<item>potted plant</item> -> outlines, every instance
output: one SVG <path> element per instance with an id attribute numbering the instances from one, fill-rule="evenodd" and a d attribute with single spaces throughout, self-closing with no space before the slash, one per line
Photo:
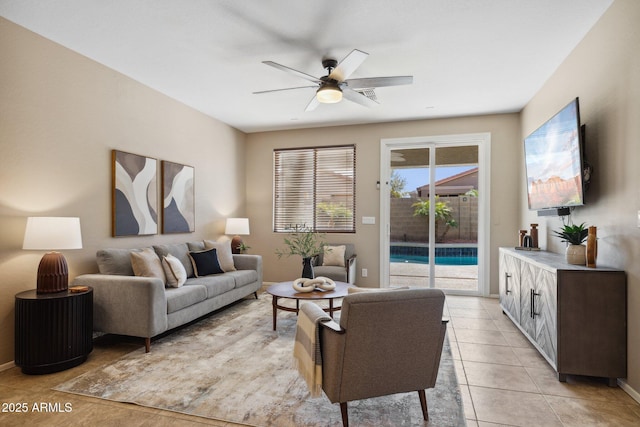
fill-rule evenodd
<path id="1" fill-rule="evenodd" d="M 569 264 L 578 265 L 586 265 L 586 247 L 582 244 L 586 239 L 588 235 L 588 229 L 583 222 L 581 225 L 566 224 L 558 231 L 553 231 L 553 233 L 563 241 L 568 243 L 566 251 L 566 259 Z"/>
<path id="2" fill-rule="evenodd" d="M 296 225 L 284 240 L 285 245 L 287 246 L 286 250 L 278 249 L 275 252 L 280 259 L 283 256 L 300 255 L 303 260 L 303 266 L 302 277 L 314 279 L 314 275 L 312 263 L 312 258 L 320 254 L 325 244 L 323 240 L 324 236 L 304 226 Z"/>
<path id="3" fill-rule="evenodd" d="M 239 245 L 238 243 L 237 249 L 240 254 L 245 254 L 250 248 L 251 247 L 247 245 L 243 242 L 242 241 Z"/>

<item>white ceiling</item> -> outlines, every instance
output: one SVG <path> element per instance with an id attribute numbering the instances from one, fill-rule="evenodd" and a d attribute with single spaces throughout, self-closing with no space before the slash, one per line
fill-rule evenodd
<path id="1" fill-rule="evenodd" d="M 0 0 L 0 15 L 244 132 L 512 112 L 520 111 L 601 16 L 614 0 L 330 0 L 318 1 L 270 0 Z M 315 89 L 303 89 L 256 95 L 254 91 L 309 85 L 307 81 L 260 63 L 268 59 L 318 77 L 325 74 L 320 61 L 326 54 L 340 59 L 356 48 L 371 54 L 351 77 L 414 75 L 414 85 L 382 88 L 375 90 L 381 105 L 370 109 L 345 100 L 338 104 L 320 106 L 313 112 L 303 112 Z"/>

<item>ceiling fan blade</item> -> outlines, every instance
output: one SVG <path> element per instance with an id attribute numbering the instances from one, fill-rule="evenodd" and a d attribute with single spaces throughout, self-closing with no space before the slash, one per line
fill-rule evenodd
<path id="1" fill-rule="evenodd" d="M 306 86 L 296 87 L 277 89 L 267 90 L 252 92 L 254 94 L 263 94 L 267 93 L 284 91 L 302 89 L 311 88 L 316 89 L 319 87 L 316 85 L 314 86 Z"/>
<path id="2" fill-rule="evenodd" d="M 373 88 L 391 86 L 404 85 L 408 85 L 413 83 L 413 76 L 394 76 L 390 77 L 380 77 L 364 78 L 350 79 L 344 82 L 349 87 L 353 89 L 366 88 Z"/>
<path id="3" fill-rule="evenodd" d="M 286 72 L 293 74 L 299 77 L 312 82 L 320 84 L 321 80 L 315 77 L 297 70 L 291 68 L 271 61 L 263 61 L 263 64 L 265 64 Z"/>
<path id="4" fill-rule="evenodd" d="M 315 94 L 308 104 L 305 109 L 306 112 L 312 111 L 316 109 L 319 104 L 319 102 L 316 97 Z"/>
<path id="5" fill-rule="evenodd" d="M 354 49 L 344 58 L 341 61 L 328 77 L 335 80 L 341 82 L 348 78 L 364 61 L 368 56 L 369 54 L 364 52 L 357 49 Z"/>
<path id="6" fill-rule="evenodd" d="M 367 107 L 373 107 L 379 105 L 378 102 L 371 99 L 366 96 L 347 87 L 342 87 L 343 97 L 351 101 Z"/>

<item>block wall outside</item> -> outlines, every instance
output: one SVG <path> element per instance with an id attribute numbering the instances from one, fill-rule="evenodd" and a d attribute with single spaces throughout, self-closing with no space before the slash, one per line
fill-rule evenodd
<path id="1" fill-rule="evenodd" d="M 413 204 L 420 200 L 416 198 L 391 198 L 390 209 L 391 218 L 390 231 L 390 241 L 395 242 L 428 242 L 429 237 L 428 228 L 428 217 L 420 216 L 414 216 Z M 446 234 L 443 243 L 477 242 L 478 218 L 478 198 L 467 196 L 448 196 L 439 198 L 439 201 L 447 202 L 453 210 L 453 216 L 459 226 L 451 227 Z M 439 227 L 439 232 L 444 225 L 442 223 Z"/>

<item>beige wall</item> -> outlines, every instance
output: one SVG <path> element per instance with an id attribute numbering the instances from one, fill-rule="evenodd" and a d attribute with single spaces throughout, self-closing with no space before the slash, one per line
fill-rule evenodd
<path id="1" fill-rule="evenodd" d="M 592 184 L 587 194 L 587 206 L 576 208 L 572 216 L 574 222 L 598 226 L 598 264 L 624 269 L 627 273 L 628 311 L 628 384 L 640 394 L 640 291 L 640 232 L 637 221 L 640 204 L 640 166 L 640 71 L 640 32 L 637 27 L 640 20 L 640 2 L 633 0 L 616 0 L 606 13 L 524 109 L 522 113 L 522 137 L 530 133 L 577 95 L 580 99 L 581 118 L 586 127 L 586 149 L 588 160 L 595 166 Z M 554 252 L 563 253 L 564 247 L 557 239 L 549 236 L 551 231 L 562 225 L 558 218 L 539 218 L 526 210 L 526 196 L 521 197 L 522 214 L 520 225 L 541 222 L 542 246 Z M 520 173 L 521 187 L 525 186 L 524 173 Z"/>
<path id="2" fill-rule="evenodd" d="M 519 182 L 513 178 L 520 173 L 521 136 L 518 113 L 450 119 L 415 121 L 370 125 L 333 127 L 249 134 L 247 138 L 247 208 L 251 221 L 251 235 L 245 239 L 252 248 L 250 252 L 262 254 L 264 261 L 264 281 L 279 281 L 290 280 L 298 274 L 301 269 L 299 257 L 278 259 L 274 252 L 275 247 L 282 247 L 283 235 L 272 232 L 272 153 L 275 148 L 330 145 L 335 144 L 356 144 L 356 216 L 357 226 L 355 234 L 327 234 L 327 241 L 336 243 L 345 242 L 355 243 L 358 257 L 358 286 L 379 287 L 379 218 L 380 192 L 376 187 L 380 170 L 380 140 L 384 138 L 395 138 L 491 132 L 491 171 L 490 290 L 492 294 L 498 294 L 497 265 L 497 250 L 499 246 L 514 245 L 517 239 L 520 191 Z M 362 225 L 361 216 L 376 216 L 376 225 Z M 368 278 L 362 278 L 360 274 L 362 268 L 368 268 Z"/>
<path id="3" fill-rule="evenodd" d="M 224 231 L 224 217 L 244 214 L 244 178 L 245 134 L 164 96 L 130 79 L 0 18 L 0 227 L 2 235 L 0 245 L 0 365 L 13 360 L 14 294 L 35 287 L 35 276 L 42 252 L 21 250 L 27 215 L 80 216 L 84 249 L 65 252 L 72 277 L 84 272 L 95 271 L 95 251 L 102 247 L 132 247 L 206 237 L 215 238 Z M 117 149 L 194 166 L 196 177 L 196 233 L 111 239 L 111 149 Z"/>
<path id="4" fill-rule="evenodd" d="M 640 204 L 638 159 L 640 152 L 640 62 L 636 51 L 640 43 L 640 1 L 618 0 L 521 113 L 513 114 L 260 133 L 247 136 L 96 63 L 33 34 L 0 18 L 0 225 L 3 234 L 0 243 L 0 365 L 13 360 L 13 295 L 35 287 L 35 274 L 41 253 L 20 250 L 27 215 L 81 216 L 84 249 L 66 252 L 72 276 L 95 269 L 94 252 L 104 246 L 129 247 L 221 235 L 225 216 L 249 213 L 252 234 L 245 239 L 253 252 L 264 256 L 266 281 L 288 280 L 301 269 L 299 258 L 278 260 L 273 249 L 282 245 L 282 236 L 272 232 L 272 152 L 274 148 L 352 143 L 357 144 L 357 234 L 328 235 L 328 241 L 356 243 L 360 268 L 369 269 L 369 278 L 358 277 L 358 284 L 371 287 L 379 285 L 379 225 L 361 225 L 361 216 L 375 216 L 379 221 L 379 158 L 381 138 L 491 132 L 490 292 L 497 294 L 497 247 L 515 245 L 518 230 L 533 222 L 541 223 L 541 246 L 561 253 L 560 243 L 546 236 L 559 225 L 558 219 L 540 218 L 527 211 L 521 140 L 576 95 L 580 97 L 583 122 L 587 124 L 587 154 L 596 170 L 587 206 L 575 210 L 574 221 L 598 225 L 600 250 L 598 262 L 625 269 L 628 275 L 629 385 L 640 391 L 640 260 L 640 232 L 635 223 Z M 196 176 L 196 233 L 111 239 L 110 235 L 110 149 L 118 149 L 195 166 Z"/>

